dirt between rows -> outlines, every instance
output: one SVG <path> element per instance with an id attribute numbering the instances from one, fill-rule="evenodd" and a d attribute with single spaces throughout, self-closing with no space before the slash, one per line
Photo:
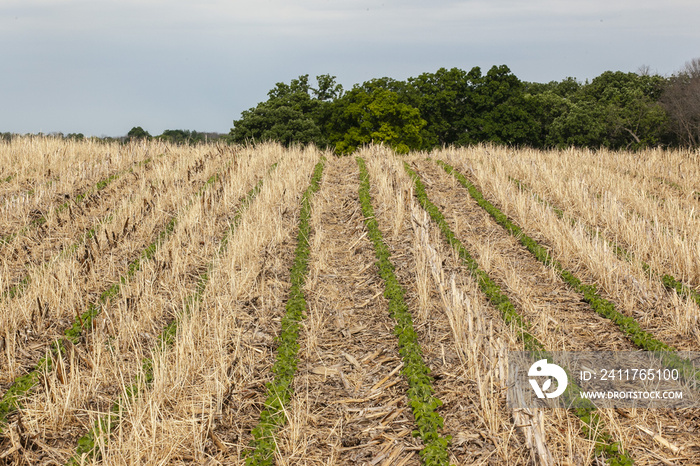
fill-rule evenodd
<path id="1" fill-rule="evenodd" d="M 508 295 L 518 309 L 533 325 L 532 332 L 549 350 L 584 351 L 608 350 L 613 351 L 633 351 L 637 349 L 613 323 L 595 313 L 580 295 L 571 291 L 552 270 L 544 266 L 476 204 L 465 189 L 433 162 L 415 159 L 414 165 L 424 181 L 430 199 L 440 208 L 454 232 L 479 263 Z M 665 459 L 676 465 L 670 451 L 638 427 L 640 426 L 658 434 L 681 449 L 677 456 L 678 464 L 700 464 L 700 409 L 660 410 L 621 410 L 606 412 L 608 426 L 630 451 L 637 464 L 657 464 Z M 577 274 L 586 272 L 578 268 Z"/>

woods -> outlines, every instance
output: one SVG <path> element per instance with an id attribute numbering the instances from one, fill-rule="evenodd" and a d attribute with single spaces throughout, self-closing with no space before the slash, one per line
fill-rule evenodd
<path id="1" fill-rule="evenodd" d="M 318 75 L 316 88 L 312 87 L 308 75 L 303 75 L 287 84 L 279 82 L 268 94 L 268 100 L 242 113 L 228 135 L 232 143 L 273 140 L 288 145 L 313 143 L 320 147 L 333 147 L 337 153 L 346 154 L 365 144 L 382 142 L 400 153 L 416 150 L 429 150 L 447 145 L 464 146 L 487 142 L 520 147 L 551 148 L 579 147 L 636 150 L 651 147 L 697 146 L 700 142 L 700 60 L 694 59 L 676 74 L 668 78 L 650 74 L 644 68 L 635 74 L 609 70 L 590 81 L 581 82 L 571 77 L 547 83 L 521 81 L 506 65 L 494 66 L 485 73 L 477 66 L 469 70 L 443 68 L 401 81 L 386 77 L 367 81 L 346 91 L 329 75 Z"/>

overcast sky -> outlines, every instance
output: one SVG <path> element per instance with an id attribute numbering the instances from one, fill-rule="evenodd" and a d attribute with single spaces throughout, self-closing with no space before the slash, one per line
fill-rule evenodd
<path id="1" fill-rule="evenodd" d="M 506 64 L 521 80 L 546 82 L 572 76 L 580 80 L 591 79 L 606 70 L 635 71 L 643 64 L 662 75 L 670 75 L 691 59 L 700 56 L 700 0 L 594 0 L 590 1 L 524 0 L 409 1 L 327 0 L 198 0 L 0 0 L 0 132 L 82 132 L 87 135 L 119 136 L 138 125 L 155 135 L 169 129 L 228 132 L 240 113 L 267 98 L 267 90 L 300 75 L 334 74 L 344 87 L 380 76 L 402 79 L 443 68 L 480 66 L 485 73 L 493 65 Z"/>

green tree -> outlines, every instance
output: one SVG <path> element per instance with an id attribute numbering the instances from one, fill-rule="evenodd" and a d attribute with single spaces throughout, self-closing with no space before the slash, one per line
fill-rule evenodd
<path id="1" fill-rule="evenodd" d="M 133 127 L 127 134 L 127 138 L 132 140 L 137 139 L 151 139 L 151 135 L 140 126 L 136 126 L 138 127 Z"/>
<path id="2" fill-rule="evenodd" d="M 639 75 L 635 73 L 628 73 L 607 71 L 593 80 L 590 85 L 582 89 L 585 100 L 597 103 L 603 113 L 607 129 L 607 146 L 615 148 L 638 148 L 657 144 L 661 139 L 667 127 L 665 112 L 658 102 L 663 86 L 663 79 L 659 76 Z"/>
<path id="3" fill-rule="evenodd" d="M 199 143 L 204 142 L 205 138 L 204 134 L 196 131 L 184 130 L 165 130 L 158 138 L 175 144 L 179 144 L 186 145 L 186 144 L 193 145 Z"/>
<path id="4" fill-rule="evenodd" d="M 317 88 L 309 88 L 314 97 L 315 98 L 322 101 L 333 101 L 341 97 L 343 93 L 343 87 L 335 81 L 336 77 L 327 74 L 325 75 L 316 76 L 317 82 Z"/>
<path id="5" fill-rule="evenodd" d="M 526 109 L 525 92 L 525 86 L 510 70 L 506 65 L 492 67 L 483 77 L 479 67 L 473 68 L 468 74 L 469 80 L 473 85 L 472 100 L 472 108 L 473 116 L 467 128 L 460 141 L 463 145 L 487 141 L 506 144 L 531 145 L 537 133 L 536 129 L 537 123 Z"/>
<path id="6" fill-rule="evenodd" d="M 575 103 L 567 103 L 567 110 L 558 117 L 551 123 L 549 133 L 546 139 L 546 146 L 556 146 L 562 148 L 570 146 L 598 148 L 604 146 L 609 146 L 609 142 L 606 138 L 608 132 L 605 121 L 605 114 L 602 108 L 597 106 L 595 102 L 583 101 Z"/>
<path id="7" fill-rule="evenodd" d="M 421 130 L 427 123 L 421 117 L 417 109 L 400 101 L 399 93 L 381 87 L 366 83 L 362 86 L 356 86 L 342 97 L 335 102 L 335 110 L 328 125 L 330 141 L 335 143 L 336 152 L 346 154 L 350 153 L 362 145 L 372 143 L 385 143 L 391 147 L 399 153 L 406 153 L 410 150 L 420 148 L 422 143 Z"/>
<path id="8" fill-rule="evenodd" d="M 631 149 L 671 143 L 679 136 L 691 145 L 700 140 L 700 119 L 695 99 L 700 65 L 700 61 L 673 79 L 674 86 L 668 86 L 664 78 L 643 73 L 605 72 L 590 82 L 582 83 L 571 77 L 543 84 L 523 82 L 505 65 L 494 66 L 484 75 L 478 66 L 466 72 L 457 68 L 442 69 L 403 81 L 386 77 L 370 80 L 354 86 L 347 94 L 331 75 L 317 76 L 314 88 L 306 74 L 288 83 L 278 83 L 268 94 L 268 100 L 242 113 L 241 119 L 235 122 L 228 138 L 234 142 L 277 140 L 287 145 L 294 143 L 314 143 L 320 146 L 334 145 L 338 153 L 349 153 L 365 143 L 383 142 L 400 152 L 417 149 L 427 150 L 444 145 L 466 145 L 486 142 L 537 147 L 587 146 Z M 673 114 L 672 124 L 677 136 L 670 132 L 669 113 Z"/>
<path id="9" fill-rule="evenodd" d="M 276 140 L 287 146 L 294 143 L 306 144 L 313 143 L 322 147 L 327 145 L 328 141 L 322 129 L 330 116 L 331 101 L 342 94 L 342 86 L 335 83 L 335 77 L 323 75 L 317 77 L 318 86 L 315 90 L 309 83 L 308 75 L 303 75 L 288 84 L 278 83 L 268 94 L 268 100 L 259 104 L 255 107 L 243 112 L 240 119 L 234 121 L 234 126 L 229 134 L 229 139 L 233 142 L 238 142 Z"/>
<path id="10" fill-rule="evenodd" d="M 551 134 L 554 121 L 569 110 L 570 104 L 569 100 L 561 96 L 552 88 L 543 92 L 531 94 L 527 92 L 522 98 L 520 104 L 522 108 L 527 114 L 530 124 L 528 136 L 528 140 L 522 144 L 538 148 L 544 148 L 552 145 L 550 141 Z"/>
<path id="11" fill-rule="evenodd" d="M 456 68 L 449 69 L 441 68 L 434 73 L 424 73 L 415 78 L 408 78 L 408 96 L 410 104 L 418 109 L 421 116 L 427 123 L 421 131 L 423 149 L 429 149 L 440 146 L 458 143 L 468 128 L 473 110 L 473 85 L 468 74 L 463 70 Z"/>

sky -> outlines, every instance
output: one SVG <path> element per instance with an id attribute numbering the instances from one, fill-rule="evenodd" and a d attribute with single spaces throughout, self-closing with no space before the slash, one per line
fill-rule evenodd
<path id="1" fill-rule="evenodd" d="M 644 64 L 654 73 L 670 76 L 692 58 L 700 57 L 699 0 L 468 0 L 462 1 L 248 0 L 0 0 L 0 132 L 30 133 L 81 132 L 88 136 L 121 136 L 137 125 L 156 135 L 168 128 L 227 133 L 243 111 L 267 99 L 267 92 L 277 84 L 304 75 L 332 74 L 348 90 L 355 83 L 386 76 L 401 80 L 445 67 L 467 70 L 479 65 L 484 73 L 492 66 L 506 64 L 520 80 L 546 82 L 571 77 L 591 80 L 606 70 L 636 72 Z"/>

